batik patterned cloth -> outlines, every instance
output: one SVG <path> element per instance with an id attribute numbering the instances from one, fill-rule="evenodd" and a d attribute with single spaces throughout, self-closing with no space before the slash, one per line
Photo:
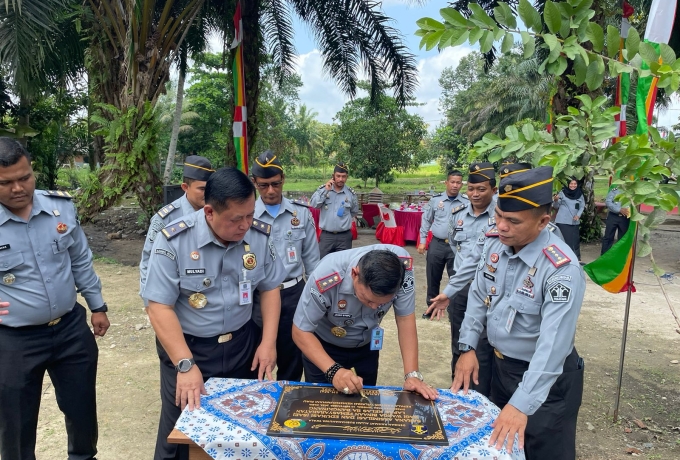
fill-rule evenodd
<path id="1" fill-rule="evenodd" d="M 487 460 L 524 460 L 524 455 L 515 445 L 512 452 L 487 446 L 492 429 L 491 424 L 499 414 L 499 409 L 485 397 L 471 390 L 468 395 L 454 394 L 447 390 L 439 390 L 439 398 L 436 403 L 449 440 L 449 446 L 418 445 L 389 442 L 369 442 L 362 440 L 321 439 L 266 436 L 266 433 L 285 382 L 273 382 L 236 379 L 212 379 L 206 383 L 207 396 L 201 396 L 201 408 L 192 412 L 185 408 L 175 427 L 205 450 L 215 460 L 229 459 L 326 460 L 430 460 L 441 459 L 462 460 L 466 459 Z M 380 387 L 399 390 L 395 387 Z"/>

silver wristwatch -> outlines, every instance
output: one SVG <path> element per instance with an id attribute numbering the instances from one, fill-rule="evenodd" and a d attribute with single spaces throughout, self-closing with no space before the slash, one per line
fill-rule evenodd
<path id="1" fill-rule="evenodd" d="M 474 348 L 466 344 L 460 343 L 459 343 L 458 347 L 461 352 L 463 353 L 474 350 Z"/>
<path id="2" fill-rule="evenodd" d="M 189 371 L 193 366 L 195 362 L 193 358 L 184 358 L 179 361 L 175 368 L 179 373 L 185 373 Z"/>
<path id="3" fill-rule="evenodd" d="M 408 378 L 412 378 L 413 377 L 418 379 L 421 381 L 425 380 L 424 379 L 423 376 L 419 371 L 415 370 L 415 371 L 410 372 L 405 375 L 404 378 L 405 382 Z"/>

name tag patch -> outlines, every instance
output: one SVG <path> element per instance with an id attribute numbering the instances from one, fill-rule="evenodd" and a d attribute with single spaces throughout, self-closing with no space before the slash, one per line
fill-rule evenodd
<path id="1" fill-rule="evenodd" d="M 196 268 L 194 269 L 186 269 L 185 272 L 186 275 L 205 274 L 206 271 L 205 268 Z"/>
<path id="2" fill-rule="evenodd" d="M 484 271 L 483 276 L 486 278 L 492 281 L 495 281 L 495 277 L 485 272 Z"/>
<path id="3" fill-rule="evenodd" d="M 0 251 L 10 249 L 10 244 L 2 244 L 4 245 L 0 245 Z"/>
<path id="4" fill-rule="evenodd" d="M 171 253 L 171 252 L 164 249 L 158 248 L 156 250 L 155 248 L 155 253 L 158 254 L 163 255 L 167 257 L 172 260 L 175 260 L 176 257 L 175 254 Z"/>
<path id="5" fill-rule="evenodd" d="M 353 315 L 348 313 L 337 313 L 337 312 L 333 314 L 334 317 L 351 318 L 352 318 Z"/>
<path id="6" fill-rule="evenodd" d="M 557 284 L 549 289 L 549 292 L 553 302 L 568 302 L 570 297 L 571 292 L 570 288 L 561 283 L 557 283 Z"/>

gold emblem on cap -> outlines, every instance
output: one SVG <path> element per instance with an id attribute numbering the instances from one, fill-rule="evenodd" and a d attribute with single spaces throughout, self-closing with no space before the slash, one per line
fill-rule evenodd
<path id="1" fill-rule="evenodd" d="M 479 165 L 475 165 L 474 169 L 477 170 L 479 170 L 480 169 Z"/>
<path id="2" fill-rule="evenodd" d="M 200 254 L 196 251 L 192 251 L 194 252 L 191 252 L 190 256 L 192 260 L 199 260 L 200 258 Z"/>
<path id="3" fill-rule="evenodd" d="M 507 168 L 505 168 L 503 172 L 505 173 L 503 174 L 507 174 L 509 173 L 509 169 Z"/>
<path id="4" fill-rule="evenodd" d="M 14 283 L 16 279 L 15 275 L 13 275 L 12 273 L 8 273 L 3 276 L 3 283 L 9 285 Z"/>
<path id="5" fill-rule="evenodd" d="M 510 192 L 512 189 L 512 185 L 509 185 L 509 184 L 505 186 L 504 189 L 505 192 Z"/>
<path id="6" fill-rule="evenodd" d="M 337 326 L 334 327 L 330 329 L 333 335 L 339 338 L 341 338 L 345 337 L 347 333 L 345 329 L 341 327 Z"/>
<path id="7" fill-rule="evenodd" d="M 248 253 L 243 255 L 243 265 L 245 269 L 251 270 L 255 268 L 257 264 L 256 258 L 255 254 L 251 253 Z"/>
<path id="8" fill-rule="evenodd" d="M 204 308 L 207 304 L 207 299 L 205 295 L 201 293 L 194 293 L 189 297 L 188 302 L 192 308 L 199 309 L 200 309 Z"/>

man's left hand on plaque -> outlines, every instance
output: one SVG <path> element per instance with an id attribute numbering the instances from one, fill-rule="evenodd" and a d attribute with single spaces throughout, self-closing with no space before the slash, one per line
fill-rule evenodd
<path id="1" fill-rule="evenodd" d="M 343 368 L 338 370 L 333 379 L 333 386 L 340 392 L 346 394 L 352 394 L 359 393 L 363 388 L 363 379 L 355 374 L 351 370 Z"/>
<path id="2" fill-rule="evenodd" d="M 413 391 L 421 395 L 426 399 L 431 400 L 436 400 L 438 397 L 438 393 L 436 389 L 430 385 L 414 377 L 406 379 L 403 386 L 404 390 Z"/>

